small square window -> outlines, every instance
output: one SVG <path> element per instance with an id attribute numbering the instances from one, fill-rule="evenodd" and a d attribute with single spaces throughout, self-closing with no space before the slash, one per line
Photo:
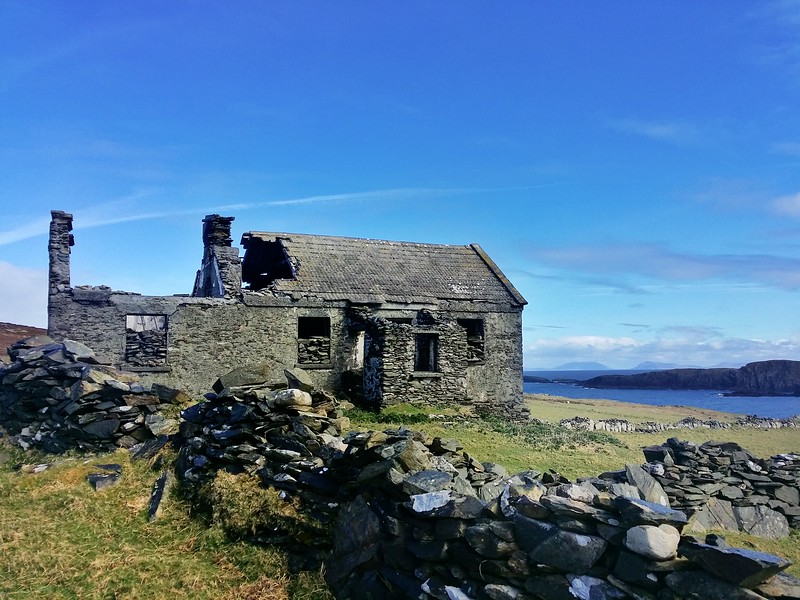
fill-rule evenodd
<path id="1" fill-rule="evenodd" d="M 126 315 L 126 326 L 125 362 L 132 367 L 164 367 L 167 363 L 167 315 Z"/>
<path id="2" fill-rule="evenodd" d="M 307 365 L 320 365 L 330 363 L 330 317 L 298 317 L 298 364 Z"/>
<path id="3" fill-rule="evenodd" d="M 465 329 L 467 337 L 468 356 L 468 360 L 477 362 L 485 359 L 485 352 L 484 323 L 482 319 L 457 319 L 458 324 Z"/>

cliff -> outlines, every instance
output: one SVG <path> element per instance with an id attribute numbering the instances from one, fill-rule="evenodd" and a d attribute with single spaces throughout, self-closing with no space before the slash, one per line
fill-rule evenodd
<path id="1" fill-rule="evenodd" d="M 800 361 L 780 360 L 770 360 L 750 363 L 738 369 L 724 368 L 702 369 L 674 369 L 630 375 L 606 375 L 593 378 L 583 382 L 584 386 L 594 388 L 629 389 L 709 389 L 727 391 L 736 395 L 775 395 L 800 396 Z"/>

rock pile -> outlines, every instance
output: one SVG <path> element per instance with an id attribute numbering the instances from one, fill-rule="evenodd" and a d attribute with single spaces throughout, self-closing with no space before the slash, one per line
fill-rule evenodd
<path id="1" fill-rule="evenodd" d="M 162 411 L 172 404 L 188 402 L 189 398 L 181 392 L 157 385 L 148 390 L 140 385 L 137 377 L 97 364 L 93 351 L 84 345 L 70 340 L 58 343 L 46 336 L 36 336 L 13 344 L 7 351 L 13 362 L 0 368 L 0 425 L 13 435 L 15 442 L 24 448 L 37 447 L 49 452 L 60 453 L 70 448 L 94 451 L 105 451 L 120 447 L 130 447 L 177 427 L 177 421 L 163 416 Z"/>
<path id="2" fill-rule="evenodd" d="M 763 537 L 778 538 L 789 534 L 789 527 L 800 528 L 800 454 L 779 455 L 769 460 L 760 459 L 735 443 L 707 442 L 701 445 L 672 438 L 663 445 L 647 447 L 644 452 L 648 470 L 661 485 L 672 506 L 684 510 L 691 518 L 689 527 L 697 530 L 710 529 L 739 530 Z"/>
<path id="3" fill-rule="evenodd" d="M 272 525 L 254 533 L 264 542 L 280 542 L 295 550 L 295 566 L 308 567 L 324 559 L 326 579 L 336 598 L 492 599 L 501 600 L 591 598 L 788 598 L 800 588 L 800 582 L 779 573 L 791 563 L 777 557 L 731 548 L 715 535 L 703 542 L 680 534 L 688 522 L 685 513 L 669 507 L 667 497 L 655 479 L 639 466 L 629 465 L 624 483 L 611 476 L 591 478 L 574 485 L 556 473 L 525 472 L 511 477 L 499 465 L 475 461 L 455 440 L 432 438 L 403 428 L 341 434 L 347 422 L 335 400 L 304 386 L 288 372 L 290 389 L 276 391 L 263 385 L 219 388 L 208 400 L 183 411 L 185 440 L 176 469 L 179 479 L 196 491 L 220 470 L 258 476 L 264 486 L 278 490 L 286 505 L 299 501 L 302 511 L 315 519 L 301 529 L 281 530 Z"/>

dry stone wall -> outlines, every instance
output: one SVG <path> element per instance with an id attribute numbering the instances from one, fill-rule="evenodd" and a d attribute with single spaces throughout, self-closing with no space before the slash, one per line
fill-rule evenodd
<path id="1" fill-rule="evenodd" d="M 135 375 L 122 373 L 97 364 L 93 351 L 81 343 L 69 340 L 58 343 L 45 335 L 17 342 L 8 349 L 13 362 L 0 368 L 0 425 L 13 436 L 13 440 L 24 448 L 36 447 L 49 452 L 59 453 L 71 448 L 94 451 L 111 450 L 120 447 L 128 448 L 162 434 L 175 432 L 178 422 L 164 414 L 172 405 L 189 402 L 189 397 L 179 391 L 159 385 L 143 387 Z"/>
<path id="2" fill-rule="evenodd" d="M 270 521 L 251 533 L 256 540 L 282 544 L 292 553 L 294 568 L 312 568 L 324 561 L 326 581 L 338 599 L 547 600 L 622 598 L 678 600 L 685 598 L 796 598 L 800 581 L 780 573 L 791 563 L 779 557 L 728 547 L 718 535 L 700 539 L 680 535 L 689 520 L 684 512 L 669 507 L 667 497 L 655 478 L 639 465 L 628 465 L 624 478 L 608 475 L 572 483 L 555 473 L 526 472 L 511 476 L 500 465 L 476 461 L 453 439 L 432 438 L 404 428 L 342 434 L 347 422 L 334 398 L 315 391 L 296 373 L 290 380 L 291 389 L 278 391 L 240 381 L 220 384 L 208 400 L 184 411 L 183 444 L 176 470 L 184 485 L 199 498 L 202 489 L 220 470 L 258 478 L 263 486 L 277 490 L 288 506 L 299 503 L 306 518 L 280 528 Z"/>
<path id="3" fill-rule="evenodd" d="M 800 454 L 782 454 L 767 460 L 761 459 L 734 443 L 707 442 L 701 445 L 672 438 L 663 445 L 647 447 L 644 451 L 650 473 L 661 484 L 672 505 L 684 511 L 691 517 L 689 529 L 702 530 L 709 529 L 740 530 L 764 537 L 777 538 L 789 535 L 789 528 L 800 528 Z"/>
<path id="4" fill-rule="evenodd" d="M 674 423 L 650 422 L 633 422 L 623 419 L 595 419 L 579 416 L 561 420 L 559 425 L 572 430 L 618 432 L 639 432 L 646 433 L 663 432 L 681 429 L 728 429 L 735 427 L 766 429 L 795 428 L 800 427 L 800 417 L 794 417 L 783 419 L 772 418 L 751 415 L 739 417 L 733 423 L 716 420 L 703 420 L 693 417 L 687 417 Z"/>

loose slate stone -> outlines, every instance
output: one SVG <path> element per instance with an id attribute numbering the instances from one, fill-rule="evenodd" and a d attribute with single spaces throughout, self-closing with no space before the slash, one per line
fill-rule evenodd
<path id="1" fill-rule="evenodd" d="M 305 392 L 313 392 L 315 387 L 308 372 L 299 368 L 288 368 L 284 370 L 284 375 L 287 380 L 289 389 L 290 388 L 298 389 Z"/>
<path id="2" fill-rule="evenodd" d="M 785 559 L 769 554 L 741 548 L 725 547 L 720 547 L 702 543 L 690 537 L 685 537 L 679 547 L 681 555 L 724 580 L 738 586 L 750 588 L 757 585 L 790 566 L 791 562 Z"/>
<path id="3" fill-rule="evenodd" d="M 632 464 L 626 464 L 625 469 L 628 482 L 636 486 L 644 500 L 665 506 L 669 506 L 669 501 L 667 495 L 661 485 L 648 473 L 643 468 L 638 465 Z"/>
<path id="4" fill-rule="evenodd" d="M 443 507 L 451 500 L 451 492 L 448 490 L 440 491 L 411 495 L 411 508 L 414 512 L 424 514 L 431 513 L 436 509 Z"/>
<path id="5" fill-rule="evenodd" d="M 530 552 L 540 544 L 557 530 L 557 526 L 548 522 L 527 517 L 517 512 L 513 520 L 515 527 L 515 535 L 517 542 L 522 549 Z"/>
<path id="6" fill-rule="evenodd" d="M 678 571 L 666 576 L 665 581 L 668 587 L 681 597 L 709 600 L 765 600 L 762 596 L 748 589 L 742 588 L 717 578 L 710 574 L 702 571 Z"/>
<path id="7" fill-rule="evenodd" d="M 118 430 L 121 421 L 114 419 L 107 419 L 100 421 L 96 421 L 83 426 L 83 431 L 91 436 L 102 439 L 109 438 Z"/>
<path id="8" fill-rule="evenodd" d="M 784 515 L 763 505 L 749 507 L 747 506 L 736 506 L 732 509 L 739 525 L 740 530 L 753 535 L 770 539 L 779 539 L 788 536 L 790 532 L 788 521 Z"/>
<path id="9" fill-rule="evenodd" d="M 404 491 L 410 495 L 413 494 L 442 491 L 448 487 L 452 480 L 451 474 L 430 470 L 425 470 L 406 476 L 403 480 L 402 487 Z"/>
<path id="10" fill-rule="evenodd" d="M 571 593 L 569 580 L 563 575 L 557 575 L 539 575 L 531 577 L 525 580 L 525 589 L 539 598 L 543 598 L 549 600 L 575 600 L 576 596 Z"/>
<path id="11" fill-rule="evenodd" d="M 687 522 L 687 517 L 683 512 L 669 508 L 659 504 L 648 502 L 644 500 L 620 497 L 618 497 L 613 500 L 612 504 L 620 513 L 623 519 L 623 524 L 634 525 L 645 524 L 654 525 L 667 524 L 672 525 L 679 529 L 683 527 Z"/>
<path id="12" fill-rule="evenodd" d="M 139 447 L 135 449 L 131 457 L 136 460 L 145 459 L 152 459 L 169 441 L 169 437 L 165 435 L 162 435 L 142 443 Z"/>
<path id="13" fill-rule="evenodd" d="M 484 593 L 492 600 L 516 600 L 522 592 L 518 589 L 512 586 L 499 584 L 487 584 L 484 588 Z"/>
<path id="14" fill-rule="evenodd" d="M 635 587 L 623 581 L 611 574 L 607 575 L 607 581 L 616 588 L 629 596 L 635 600 L 659 600 L 655 593 L 651 593 L 643 589 Z"/>
<path id="15" fill-rule="evenodd" d="M 621 598 L 625 597 L 624 593 L 602 579 L 585 575 L 568 575 L 567 577 L 570 584 L 569 591 L 573 596 L 579 600 L 603 600 Z"/>
<path id="16" fill-rule="evenodd" d="M 326 565 L 325 578 L 329 585 L 336 586 L 354 571 L 356 567 L 374 558 L 378 554 L 381 531 L 381 525 L 380 520 L 362 497 L 359 496 L 340 510 L 333 537 L 334 543 L 334 548 Z"/>
<path id="17" fill-rule="evenodd" d="M 791 575 L 781 572 L 755 587 L 755 591 L 768 597 L 777 599 L 796 600 L 800 600 L 800 579 Z"/>
<path id="18" fill-rule="evenodd" d="M 544 540 L 529 553 L 529 561 L 547 565 L 567 573 L 575 573 L 580 574 L 587 573 L 595 564 L 607 547 L 607 543 L 602 537 L 580 534 L 555 528 L 555 532 Z"/>
<path id="19" fill-rule="evenodd" d="M 162 511 L 162 504 L 172 483 L 172 477 L 168 471 L 164 471 L 154 484 L 149 503 L 148 510 L 148 521 L 151 522 L 157 519 L 160 515 Z"/>
<path id="20" fill-rule="evenodd" d="M 508 557 L 517 550 L 517 545 L 511 541 L 500 539 L 489 523 L 480 523 L 467 528 L 465 535 L 465 539 L 472 549 L 482 556 L 493 559 Z"/>
<path id="21" fill-rule="evenodd" d="M 659 585 L 658 577 L 650 570 L 648 561 L 641 556 L 627 551 L 621 551 L 614 566 L 613 574 L 620 579 L 625 582 L 650 589 L 658 589 Z"/>
<path id="22" fill-rule="evenodd" d="M 94 473 L 87 475 L 87 480 L 95 490 L 100 490 L 114 485 L 118 483 L 120 479 L 120 475 L 116 473 Z"/>
<path id="23" fill-rule="evenodd" d="M 568 498 L 551 495 L 545 495 L 540 500 L 541 504 L 553 512 L 557 514 L 571 517 L 592 519 L 613 525 L 619 525 L 619 520 L 615 516 L 605 511 L 585 503 L 586 502 L 572 500 Z"/>
<path id="24" fill-rule="evenodd" d="M 706 504 L 693 514 L 687 526 L 684 530 L 694 532 L 701 532 L 707 530 L 739 531 L 739 524 L 733 511 L 733 507 L 729 501 L 715 498 L 710 498 Z"/>

